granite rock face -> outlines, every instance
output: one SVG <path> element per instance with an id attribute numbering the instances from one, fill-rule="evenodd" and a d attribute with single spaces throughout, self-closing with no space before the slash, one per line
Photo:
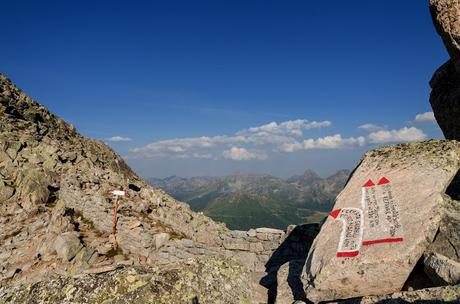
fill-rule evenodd
<path id="1" fill-rule="evenodd" d="M 306 266 L 311 285 L 307 290 L 307 297 L 315 302 L 371 295 L 387 294 L 401 290 L 417 262 L 423 255 L 435 237 L 443 217 L 443 205 L 446 200 L 445 191 L 460 168 L 460 143 L 453 141 L 429 141 L 380 148 L 367 153 L 342 192 L 338 196 L 333 210 L 321 229 L 310 250 Z"/>
<path id="2" fill-rule="evenodd" d="M 425 271 L 430 278 L 439 285 L 454 285 L 460 283 L 460 263 L 459 263 L 444 256 L 439 254 L 433 254 L 427 256 L 424 261 Z"/>
<path id="3" fill-rule="evenodd" d="M 430 97 L 430 102 L 434 112 L 435 117 L 447 139 L 460 139 L 460 120 L 457 119 L 460 115 L 460 49 L 460 3 L 456 0 L 430 0 L 430 9 L 434 25 L 438 33 L 441 37 L 448 52 L 451 58 L 435 72 L 430 82 L 432 90 Z"/>

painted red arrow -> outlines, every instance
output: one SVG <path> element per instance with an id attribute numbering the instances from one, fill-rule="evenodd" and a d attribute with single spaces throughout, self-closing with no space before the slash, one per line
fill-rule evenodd
<path id="1" fill-rule="evenodd" d="M 330 212 L 330 216 L 334 218 L 335 219 L 337 218 L 341 211 L 341 208 L 334 210 Z"/>
<path id="2" fill-rule="evenodd" d="M 382 185 L 390 183 L 390 182 L 387 178 L 383 177 L 379 180 L 378 185 Z"/>
<path id="3" fill-rule="evenodd" d="M 364 187 L 368 187 L 375 186 L 375 183 L 370 179 L 362 186 Z"/>

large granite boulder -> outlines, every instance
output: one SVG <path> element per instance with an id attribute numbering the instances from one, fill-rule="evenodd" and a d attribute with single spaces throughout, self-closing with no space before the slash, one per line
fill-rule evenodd
<path id="1" fill-rule="evenodd" d="M 432 242 L 440 226 L 445 198 L 445 191 L 460 168 L 460 143 L 453 141 L 429 141 L 427 142 L 404 144 L 380 148 L 367 153 L 342 192 L 338 196 L 333 210 L 321 229 L 310 250 L 306 265 L 306 269 L 310 282 L 307 292 L 307 297 L 314 302 L 348 298 L 370 295 L 383 295 L 401 290 L 414 267 Z"/>
<path id="2" fill-rule="evenodd" d="M 435 117 L 447 139 L 460 139 L 460 120 L 457 119 L 460 115 L 460 50 L 460 2 L 457 0 L 430 0 L 430 9 L 432 16 L 433 22 L 439 35 L 440 35 L 451 58 L 435 72 L 430 82 L 432 90 L 430 98 L 430 102 L 434 112 Z"/>

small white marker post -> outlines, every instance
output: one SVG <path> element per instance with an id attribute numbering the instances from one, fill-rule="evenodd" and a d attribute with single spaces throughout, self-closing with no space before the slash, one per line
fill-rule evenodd
<path id="1" fill-rule="evenodd" d="M 114 210 L 114 217 L 112 231 L 112 233 L 114 240 L 113 240 L 116 244 L 116 239 L 115 234 L 116 236 L 117 217 L 118 201 L 119 197 L 124 197 L 126 194 L 126 192 L 121 190 L 113 190 L 110 192 L 114 197 L 115 195 Z"/>

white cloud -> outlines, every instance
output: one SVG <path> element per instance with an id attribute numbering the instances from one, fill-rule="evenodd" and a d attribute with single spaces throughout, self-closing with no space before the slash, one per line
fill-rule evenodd
<path id="1" fill-rule="evenodd" d="M 217 136 L 211 137 L 204 136 L 200 137 L 182 138 L 156 141 L 143 147 L 132 149 L 129 156 L 145 158 L 182 157 L 186 154 L 188 157 L 207 158 L 201 156 L 206 155 L 195 150 L 204 149 L 209 149 L 221 144 L 229 144 L 237 142 L 243 142 L 244 138 L 236 136 L 235 137 L 221 136 Z M 191 152 L 190 156 L 187 152 Z"/>
<path id="2" fill-rule="evenodd" d="M 390 131 L 383 130 L 375 132 L 369 134 L 369 139 L 371 143 L 381 144 L 386 143 L 406 142 L 423 140 L 426 139 L 426 134 L 421 130 L 414 127 L 405 127 L 398 130 L 388 130 Z"/>
<path id="3" fill-rule="evenodd" d="M 110 142 L 127 142 L 132 140 L 132 139 L 128 137 L 117 136 L 113 136 L 106 139 L 106 140 Z"/>
<path id="4" fill-rule="evenodd" d="M 248 151 L 248 150 L 242 147 L 231 147 L 230 149 L 223 151 L 222 155 L 225 159 L 241 161 L 242 160 L 265 160 L 269 157 L 264 153 L 260 153 Z"/>
<path id="5" fill-rule="evenodd" d="M 369 132 L 373 132 L 383 130 L 386 128 L 373 124 L 367 123 L 358 127 L 358 128 Z"/>
<path id="6" fill-rule="evenodd" d="M 239 131 L 238 134 L 246 134 L 250 133 L 257 134 L 269 134 L 288 135 L 297 137 L 303 135 L 302 130 L 316 129 L 320 128 L 329 127 L 332 123 L 329 121 L 319 121 L 321 122 L 314 121 L 310 122 L 307 120 L 301 119 L 296 120 L 291 120 L 280 123 L 272 122 L 261 126 L 248 128 L 250 129 Z"/>
<path id="7" fill-rule="evenodd" d="M 303 149 L 303 144 L 297 141 L 290 141 L 292 142 L 287 142 L 283 143 L 278 147 L 280 151 L 285 152 L 294 152 Z"/>
<path id="8" fill-rule="evenodd" d="M 328 136 L 316 139 L 307 139 L 303 141 L 303 149 L 307 150 L 312 149 L 332 149 L 347 148 L 359 146 L 363 146 L 366 142 L 366 140 L 363 136 L 358 137 L 342 138 L 341 134 L 337 134 L 332 136 Z"/>
<path id="9" fill-rule="evenodd" d="M 415 118 L 414 122 L 419 123 L 436 123 L 436 120 L 433 112 L 424 112 L 426 113 L 417 114 Z"/>
<path id="10" fill-rule="evenodd" d="M 305 130 L 327 127 L 331 125 L 330 121 L 310 121 L 298 119 L 286 121 L 279 123 L 273 122 L 259 126 L 241 130 L 233 135 L 221 135 L 209 137 L 208 136 L 170 139 L 157 141 L 142 147 L 132 149 L 127 156 L 129 158 L 192 158 L 215 159 L 222 158 L 236 160 L 263 160 L 268 158 L 268 152 L 292 152 L 301 150 L 324 149 L 339 149 L 360 146 L 364 145 L 367 140 L 363 137 L 356 137 L 344 138 L 339 134 L 313 139 L 308 139 L 302 138 Z"/>
<path id="11" fill-rule="evenodd" d="M 278 147 L 281 152 L 285 150 L 287 146 L 296 142 L 295 138 L 303 135 L 303 130 L 314 129 L 331 126 L 331 121 L 310 121 L 300 119 L 286 121 L 279 123 L 273 122 L 260 126 L 242 130 L 231 136 L 227 135 L 222 135 L 210 137 L 204 136 L 200 137 L 182 138 L 163 140 L 154 142 L 145 146 L 130 150 L 128 157 L 140 158 L 177 157 L 183 158 L 186 157 L 194 157 L 203 158 L 203 152 L 196 150 L 209 149 L 218 149 L 224 147 L 234 147 L 241 145 L 266 146 L 267 145 Z"/>
<path id="12" fill-rule="evenodd" d="M 315 139 L 306 139 L 301 142 L 295 141 L 287 143 L 281 145 L 280 150 L 284 152 L 292 152 L 302 150 L 325 149 L 337 149 L 357 147 L 365 145 L 366 141 L 365 137 L 356 137 L 344 138 L 339 134 L 334 134 L 336 135 L 322 137 Z"/>

